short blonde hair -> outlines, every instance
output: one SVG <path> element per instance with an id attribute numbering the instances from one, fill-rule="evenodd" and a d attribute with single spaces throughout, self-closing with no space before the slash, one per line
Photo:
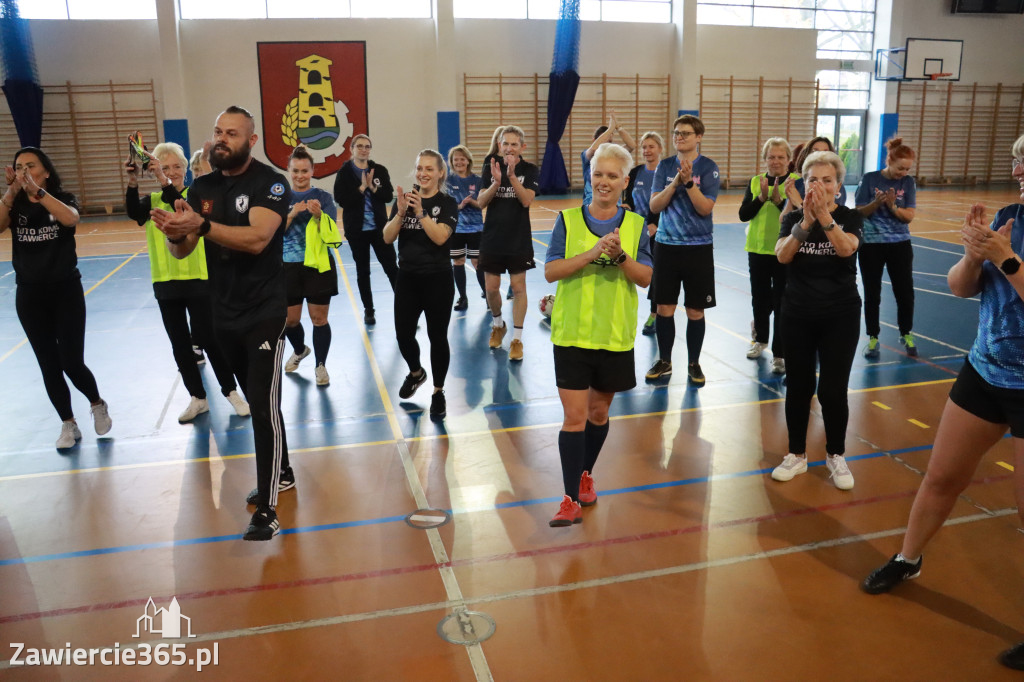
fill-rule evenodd
<path id="1" fill-rule="evenodd" d="M 195 174 L 202 170 L 202 163 L 203 151 L 204 150 L 200 149 L 195 151 L 191 158 L 189 165 L 191 171 Z"/>
<path id="2" fill-rule="evenodd" d="M 640 146 L 648 139 L 653 139 L 663 151 L 665 147 L 664 142 L 662 137 L 658 132 L 650 131 L 643 134 L 639 142 Z"/>
<path id="3" fill-rule="evenodd" d="M 591 174 L 595 170 L 599 162 L 606 159 L 618 162 L 623 176 L 628 175 L 633 163 L 633 159 L 628 151 L 620 145 L 612 143 L 602 143 L 594 154 L 591 161 Z"/>
<path id="4" fill-rule="evenodd" d="M 356 143 L 359 139 L 364 139 L 369 142 L 372 149 L 372 141 L 367 134 L 356 134 L 351 140 L 349 147 L 350 151 L 353 150 Z"/>
<path id="5" fill-rule="evenodd" d="M 448 153 L 448 164 L 451 168 L 453 164 L 453 158 L 455 153 L 461 153 L 468 160 L 468 170 L 472 170 L 473 160 L 473 156 L 469 149 L 464 145 L 460 144 L 451 148 Z"/>
<path id="6" fill-rule="evenodd" d="M 829 151 L 819 151 L 811 153 L 807 156 L 801 168 L 801 175 L 806 177 L 807 173 L 807 169 L 815 165 L 831 165 L 835 170 L 837 177 L 837 184 L 841 186 L 846 172 L 845 166 L 842 160 L 836 153 Z"/>
<path id="7" fill-rule="evenodd" d="M 189 160 L 180 144 L 172 142 L 165 142 L 156 145 L 152 153 L 157 159 L 167 155 L 175 155 L 187 169 L 189 165 Z"/>
<path id="8" fill-rule="evenodd" d="M 792 157 L 792 150 L 787 140 L 781 137 L 772 137 L 767 139 L 762 149 L 762 159 L 766 159 L 771 148 L 776 147 L 780 147 L 784 148 L 788 157 Z"/>
<path id="9" fill-rule="evenodd" d="M 1024 134 L 1013 143 L 1011 151 L 1015 158 L 1021 158 L 1024 154 Z"/>

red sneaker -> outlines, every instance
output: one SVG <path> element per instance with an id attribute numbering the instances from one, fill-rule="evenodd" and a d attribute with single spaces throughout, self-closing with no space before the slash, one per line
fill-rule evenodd
<path id="1" fill-rule="evenodd" d="M 569 496 L 564 495 L 558 511 L 548 524 L 552 527 L 559 527 L 568 526 L 582 522 L 582 511 L 579 503 L 573 501 Z"/>
<path id="2" fill-rule="evenodd" d="M 579 486 L 579 504 L 582 506 L 591 506 L 597 503 L 597 494 L 594 487 L 594 480 L 587 471 L 583 471 Z"/>

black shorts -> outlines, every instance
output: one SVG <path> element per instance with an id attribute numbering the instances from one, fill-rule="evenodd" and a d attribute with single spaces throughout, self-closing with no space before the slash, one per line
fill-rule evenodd
<path id="1" fill-rule="evenodd" d="M 684 292 L 683 306 L 700 310 L 716 307 L 713 245 L 672 245 L 659 243 L 654 254 L 654 271 L 653 276 L 654 300 L 657 305 L 678 305 L 681 284 Z"/>
<path id="2" fill-rule="evenodd" d="M 457 233 L 452 234 L 449 240 L 450 254 L 452 259 L 468 257 L 472 259 L 479 257 L 479 250 L 482 232 Z"/>
<path id="3" fill-rule="evenodd" d="M 554 345 L 554 361 L 556 384 L 558 388 L 569 390 L 587 390 L 592 388 L 601 392 L 612 393 L 630 390 L 636 386 L 634 355 L 633 350 L 617 352 L 613 351 Z"/>
<path id="4" fill-rule="evenodd" d="M 533 254 L 498 254 L 480 253 L 479 257 L 478 268 L 486 273 L 498 275 L 507 272 L 511 275 L 525 272 L 536 267 Z"/>
<path id="5" fill-rule="evenodd" d="M 305 300 L 315 305 L 326 305 L 330 303 L 330 298 L 338 294 L 338 288 L 336 267 L 333 258 L 330 258 L 331 270 L 321 273 L 315 268 L 307 267 L 303 263 L 291 262 L 283 263 L 286 284 L 287 306 L 300 305 Z"/>
<path id="6" fill-rule="evenodd" d="M 966 361 L 951 390 L 949 397 L 951 401 L 966 411 L 979 418 L 992 423 L 1008 425 L 1012 436 L 1016 438 L 1024 438 L 1024 390 L 1002 388 L 994 386 L 986 381 L 969 362 Z"/>

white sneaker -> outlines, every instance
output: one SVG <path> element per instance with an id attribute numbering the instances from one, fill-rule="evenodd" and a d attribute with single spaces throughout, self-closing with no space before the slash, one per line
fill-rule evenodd
<path id="1" fill-rule="evenodd" d="M 100 403 L 91 407 L 91 412 L 93 417 L 95 430 L 96 434 L 102 436 L 109 432 L 112 426 L 112 421 L 109 415 L 108 404 L 101 399 Z"/>
<path id="2" fill-rule="evenodd" d="M 73 447 L 77 441 L 83 438 L 77 424 L 72 420 L 62 422 L 62 428 L 61 433 L 56 442 L 56 449 L 68 449 Z"/>
<path id="3" fill-rule="evenodd" d="M 786 367 L 784 358 L 775 357 L 772 361 L 772 373 L 779 375 L 782 375 L 786 373 Z"/>
<path id="4" fill-rule="evenodd" d="M 772 479 L 783 482 L 791 480 L 797 475 L 807 472 L 807 462 L 806 455 L 796 455 L 789 452 L 784 458 L 781 464 L 774 468 L 771 475 Z"/>
<path id="5" fill-rule="evenodd" d="M 756 359 L 761 357 L 763 351 L 767 348 L 768 344 L 754 341 L 751 345 L 751 348 L 747 351 L 746 356 L 749 359 Z"/>
<path id="6" fill-rule="evenodd" d="M 330 378 L 325 366 L 322 364 L 315 367 L 315 373 L 316 385 L 321 386 L 327 386 L 330 382 Z"/>
<path id="7" fill-rule="evenodd" d="M 843 490 L 851 490 L 854 486 L 854 478 L 850 471 L 843 455 L 826 455 L 826 466 L 831 473 L 831 477 L 836 488 Z"/>
<path id="8" fill-rule="evenodd" d="M 204 398 L 202 399 L 193 396 L 185 410 L 178 416 L 178 421 L 181 425 L 192 421 L 199 415 L 209 411 L 209 407 L 208 400 Z"/>
<path id="9" fill-rule="evenodd" d="M 288 373 L 296 371 L 301 361 L 311 353 L 311 349 L 305 345 L 300 353 L 293 353 L 286 362 L 283 369 Z"/>
<path id="10" fill-rule="evenodd" d="M 249 405 L 237 390 L 232 390 L 226 397 L 238 416 L 243 417 L 250 415 L 250 409 Z"/>

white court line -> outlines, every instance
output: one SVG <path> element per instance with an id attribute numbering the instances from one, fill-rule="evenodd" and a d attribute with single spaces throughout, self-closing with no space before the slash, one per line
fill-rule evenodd
<path id="1" fill-rule="evenodd" d="M 915 338 L 923 339 L 957 351 L 963 354 L 967 354 L 969 350 L 960 348 L 951 344 L 920 334 L 915 331 L 913 334 Z M 898 326 L 885 322 L 881 322 L 881 325 L 889 328 L 899 330 Z M 939 358 L 931 358 L 935 360 Z"/>
<path id="2" fill-rule="evenodd" d="M 963 251 L 956 251 L 927 246 L 915 243 L 913 246 L 914 249 L 923 249 L 935 251 L 952 255 L 959 257 L 963 257 Z"/>
<path id="3" fill-rule="evenodd" d="M 866 542 L 904 534 L 907 528 L 901 527 L 865 534 L 855 535 L 714 560 L 709 560 L 594 579 L 485 595 L 464 600 L 451 600 L 323 618 L 200 634 L 189 639 L 187 644 L 193 644 L 304 630 L 411 615 L 433 611 L 446 611 L 469 604 L 478 605 L 557 594 L 708 570 L 757 561 L 769 560 L 779 557 Z M 1009 516 L 1017 513 L 1016 508 L 1005 508 L 947 520 L 942 527 L 960 525 Z M 154 640 L 129 646 L 122 642 L 120 649 L 138 648 L 144 644 L 156 645 Z M 0 662 L 0 670 L 12 667 L 8 660 Z"/>

